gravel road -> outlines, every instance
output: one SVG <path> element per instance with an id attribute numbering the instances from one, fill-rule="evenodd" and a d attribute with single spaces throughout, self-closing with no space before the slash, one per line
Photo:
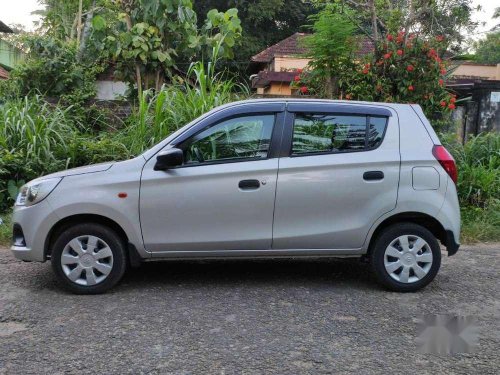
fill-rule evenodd
<path id="1" fill-rule="evenodd" d="M 0 248 L 0 374 L 56 374 L 71 373 L 122 374 L 305 374 L 342 373 L 497 374 L 500 367 L 500 284 L 500 244 L 476 246 L 463 246 L 456 256 L 443 258 L 443 265 L 435 281 L 424 290 L 413 294 L 400 294 L 384 291 L 376 285 L 367 265 L 355 260 L 300 260 L 180 262 L 148 264 L 128 273 L 121 284 L 108 294 L 93 296 L 74 296 L 59 289 L 49 264 L 17 262 L 6 248 Z M 479 330 L 479 348 L 474 354 L 436 355 L 418 353 L 416 341 L 418 318 L 424 314 L 453 314 L 475 316 Z"/>

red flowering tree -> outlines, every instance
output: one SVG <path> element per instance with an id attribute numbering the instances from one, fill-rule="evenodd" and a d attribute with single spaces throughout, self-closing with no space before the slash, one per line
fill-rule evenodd
<path id="1" fill-rule="evenodd" d="M 421 105 L 425 112 L 429 115 L 446 110 L 455 109 L 455 97 L 445 88 L 445 80 L 447 73 L 447 66 L 441 57 L 446 46 L 444 37 L 440 36 L 426 40 L 420 38 L 416 35 L 401 32 L 396 35 L 388 34 L 383 42 L 377 44 L 374 53 L 365 57 L 354 72 L 350 70 L 340 78 L 342 90 L 340 95 L 344 96 L 348 95 L 357 100 L 410 103 L 416 103 Z"/>
<path id="2" fill-rule="evenodd" d="M 408 34 L 401 32 L 395 35 L 387 34 L 384 39 L 376 44 L 375 51 L 358 61 L 348 61 L 337 70 L 337 89 L 334 96 L 340 99 L 408 103 L 416 103 L 422 106 L 425 113 L 430 116 L 434 116 L 436 112 L 441 113 L 455 108 L 455 97 L 446 88 L 444 83 L 447 73 L 447 66 L 441 57 L 446 47 L 445 37 L 440 36 L 429 39 L 424 39 L 415 34 Z M 323 96 L 325 81 L 325 77 L 320 72 L 309 69 L 295 77 L 294 87 L 308 87 L 307 93 Z"/>

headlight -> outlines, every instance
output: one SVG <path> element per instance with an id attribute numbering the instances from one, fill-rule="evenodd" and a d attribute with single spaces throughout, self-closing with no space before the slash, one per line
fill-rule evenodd
<path id="1" fill-rule="evenodd" d="M 30 182 L 21 188 L 16 200 L 16 205 L 21 206 L 30 206 L 40 202 L 45 198 L 52 192 L 62 179 L 63 178 L 51 178 L 47 179 L 34 182 Z"/>

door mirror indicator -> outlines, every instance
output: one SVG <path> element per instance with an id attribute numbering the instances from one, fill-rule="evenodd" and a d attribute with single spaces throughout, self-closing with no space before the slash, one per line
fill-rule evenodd
<path id="1" fill-rule="evenodd" d="M 162 170 L 167 170 L 174 167 L 182 165 L 184 161 L 184 155 L 182 150 L 177 148 L 172 148 L 161 152 L 157 155 L 156 162 L 154 169 L 155 171 Z"/>

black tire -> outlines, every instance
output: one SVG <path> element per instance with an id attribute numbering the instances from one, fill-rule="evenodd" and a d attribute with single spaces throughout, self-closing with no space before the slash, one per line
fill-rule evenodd
<path id="1" fill-rule="evenodd" d="M 397 223 L 383 230 L 376 239 L 370 251 L 370 259 L 372 268 L 379 283 L 387 289 L 398 292 L 414 292 L 428 285 L 435 277 L 439 270 L 441 262 L 441 252 L 439 244 L 437 240 L 431 232 L 422 226 L 412 223 Z M 420 237 L 427 242 L 432 253 L 432 264 L 427 274 L 419 280 L 411 283 L 405 283 L 398 281 L 391 277 L 385 267 L 384 263 L 385 249 L 397 238 L 405 235 L 416 236 Z"/>
<path id="2" fill-rule="evenodd" d="M 76 294 L 97 294 L 106 292 L 118 283 L 123 276 L 127 267 L 127 259 L 125 245 L 122 239 L 111 229 L 103 225 L 92 223 L 81 223 L 70 227 L 60 233 L 54 244 L 52 249 L 51 260 L 52 267 L 58 279 L 63 287 L 69 291 Z M 70 280 L 63 271 L 61 257 L 64 249 L 69 242 L 78 237 L 87 235 L 95 236 L 105 241 L 111 250 L 113 257 L 112 267 L 110 272 L 104 280 L 94 285 L 80 285 Z"/>

